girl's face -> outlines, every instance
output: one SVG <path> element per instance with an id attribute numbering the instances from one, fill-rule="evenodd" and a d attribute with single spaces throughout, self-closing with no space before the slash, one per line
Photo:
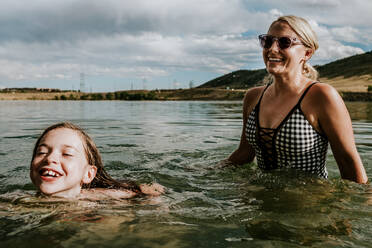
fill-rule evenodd
<path id="1" fill-rule="evenodd" d="M 310 59 L 312 54 L 311 49 L 307 48 L 301 44 L 295 44 L 290 47 L 285 49 L 281 49 L 278 45 L 278 41 L 275 41 L 270 48 L 263 49 L 263 57 L 266 67 L 267 71 L 275 76 L 284 76 L 289 75 L 295 73 L 302 73 L 303 65 L 304 61 Z M 300 40 L 299 36 L 295 33 L 293 29 L 285 22 L 277 22 L 269 29 L 268 34 L 277 37 L 282 37 L 284 36 L 294 38 Z"/>
<path id="2" fill-rule="evenodd" d="M 30 176 L 32 181 L 42 194 L 63 197 L 74 197 L 79 194 L 83 183 L 89 183 L 94 179 L 96 172 L 96 167 L 88 164 L 82 139 L 78 132 L 67 128 L 58 128 L 48 132 L 41 140 L 36 150 L 36 153 L 32 162 L 31 161 Z"/>

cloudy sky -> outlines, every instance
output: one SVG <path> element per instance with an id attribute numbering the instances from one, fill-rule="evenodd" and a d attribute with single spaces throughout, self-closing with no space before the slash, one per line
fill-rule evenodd
<path id="1" fill-rule="evenodd" d="M 35 0 L 31 1 L 22 0 L 0 1 L 0 88 L 9 87 L 46 87 L 79 90 L 81 73 L 84 73 L 85 91 L 111 91 L 128 89 L 187 88 L 191 80 L 195 86 L 221 75 L 240 69 L 253 69 L 264 68 L 257 39 L 258 34 L 265 33 L 271 22 L 281 15 L 294 14 L 306 18 L 318 34 L 320 47 L 311 61 L 313 65 L 326 63 L 337 59 L 372 50 L 372 0 L 178 0 Z"/>

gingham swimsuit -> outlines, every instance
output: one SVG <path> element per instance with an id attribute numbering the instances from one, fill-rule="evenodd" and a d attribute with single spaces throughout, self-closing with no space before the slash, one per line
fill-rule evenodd
<path id="1" fill-rule="evenodd" d="M 316 175 L 322 178 L 327 178 L 328 174 L 325 165 L 328 146 L 328 142 L 327 138 L 316 131 L 306 118 L 301 109 L 301 103 L 307 92 L 316 83 L 312 83 L 304 92 L 297 103 L 279 125 L 276 129 L 259 127 L 259 113 L 261 100 L 268 86 L 264 90 L 257 104 L 248 117 L 245 129 L 246 139 L 254 148 L 256 153 L 258 166 L 264 170 L 268 170 L 282 168 L 292 168 L 308 172 Z"/>

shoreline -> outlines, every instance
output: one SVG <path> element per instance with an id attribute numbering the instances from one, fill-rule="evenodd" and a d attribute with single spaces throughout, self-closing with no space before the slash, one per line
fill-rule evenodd
<path id="1" fill-rule="evenodd" d="M 207 88 L 192 88 L 193 89 L 159 90 L 135 90 L 111 92 L 99 93 L 82 93 L 74 91 L 60 92 L 0 92 L 0 100 L 11 100 L 15 101 L 20 100 L 27 100 L 31 101 L 36 100 L 54 100 L 65 101 L 88 100 L 92 101 L 109 100 L 127 101 L 140 100 L 168 101 L 203 100 L 209 101 L 228 100 L 242 100 L 245 94 L 246 90 L 238 89 L 233 89 L 229 90 L 225 89 Z M 340 91 L 339 92 L 344 101 L 362 101 L 367 102 L 372 101 L 372 92 L 362 92 Z"/>
<path id="2" fill-rule="evenodd" d="M 183 89 L 147 90 L 132 90 L 112 92 L 107 92 L 85 93 L 69 91 L 65 92 L 0 92 L 0 100 L 60 100 L 64 101 L 79 100 L 89 100 L 93 101 L 108 100 L 124 100 L 128 101 L 139 100 L 149 100 L 170 101 L 193 100 L 239 100 L 243 99 L 246 90 L 232 90 L 209 88 L 194 88 L 190 89 Z"/>

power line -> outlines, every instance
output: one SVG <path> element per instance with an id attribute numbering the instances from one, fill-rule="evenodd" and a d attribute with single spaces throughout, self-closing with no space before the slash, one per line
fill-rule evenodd
<path id="1" fill-rule="evenodd" d="M 80 73 L 80 92 L 84 92 L 85 90 L 85 75 L 84 73 Z"/>

